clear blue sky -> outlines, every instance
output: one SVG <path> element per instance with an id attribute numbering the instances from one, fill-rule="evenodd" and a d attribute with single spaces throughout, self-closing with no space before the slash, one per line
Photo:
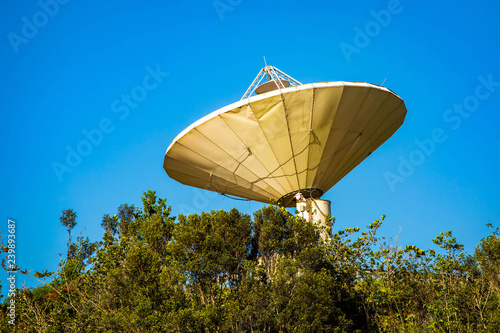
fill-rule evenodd
<path id="1" fill-rule="evenodd" d="M 260 1 L 238 0 L 174 1 L 40 1 L 2 1 L 1 21 L 0 107 L 2 118 L 0 136 L 1 175 L 0 229 L 5 240 L 8 217 L 17 220 L 17 262 L 23 268 L 56 270 L 60 252 L 65 254 L 66 232 L 58 221 L 62 209 L 72 208 L 79 214 L 75 231 L 96 240 L 101 238 L 100 220 L 105 213 L 114 214 L 121 203 L 141 204 L 142 191 L 153 189 L 173 207 L 174 214 L 236 207 L 247 213 L 263 207 L 261 203 L 236 201 L 181 185 L 167 176 L 162 167 L 165 150 L 178 133 L 201 117 L 240 98 L 264 63 L 262 58 L 303 83 L 343 80 L 383 84 L 405 100 L 409 115 L 399 132 L 322 197 L 332 201 L 332 210 L 337 219 L 336 229 L 366 225 L 385 213 L 388 221 L 380 233 L 394 240 L 400 229 L 399 244 L 413 244 L 425 249 L 433 247 L 431 239 L 440 232 L 451 229 L 469 253 L 490 231 L 484 226 L 489 220 L 500 227 L 499 182 L 500 119 L 499 6 L 496 1 L 354 1 Z M 25 280 L 19 275 L 18 286 Z"/>

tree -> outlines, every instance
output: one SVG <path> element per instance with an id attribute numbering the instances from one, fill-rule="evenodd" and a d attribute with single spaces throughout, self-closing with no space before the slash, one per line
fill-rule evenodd
<path id="1" fill-rule="evenodd" d="M 500 251 L 499 230 L 490 225 L 493 234 L 482 240 L 472 255 L 467 255 L 450 230 L 433 239 L 438 250 L 422 250 L 412 245 L 401 247 L 396 243 L 387 244 L 377 233 L 386 216 L 368 225 L 364 230 L 354 227 L 330 233 L 332 237 L 322 237 L 326 231 L 290 213 L 282 207 L 268 206 L 256 211 L 252 217 L 235 209 L 214 211 L 173 217 L 165 199 L 158 199 L 154 191 L 146 191 L 142 199 L 142 207 L 126 204 L 121 205 L 115 214 L 105 214 L 102 219 L 103 239 L 92 243 L 88 237 L 78 236 L 74 242 L 71 233 L 76 225 L 76 213 L 70 209 L 62 210 L 60 221 L 68 232 L 68 250 L 55 274 L 49 271 L 33 272 L 21 268 L 19 272 L 38 280 L 42 285 L 35 289 L 23 288 L 16 290 L 16 305 L 17 325 L 13 328 L 6 321 L 8 298 L 1 307 L 1 330 L 61 332 L 340 332 L 500 332 Z M 7 270 L 5 258 L 1 266 Z"/>

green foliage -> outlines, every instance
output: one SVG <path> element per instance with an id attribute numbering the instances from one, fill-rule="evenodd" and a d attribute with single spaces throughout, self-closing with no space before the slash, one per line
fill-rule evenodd
<path id="1" fill-rule="evenodd" d="M 76 225 L 76 220 L 77 214 L 71 209 L 65 209 L 64 211 L 63 209 L 60 219 L 60 221 L 63 226 L 67 228 L 68 232 L 72 230 Z"/>
<path id="2" fill-rule="evenodd" d="M 472 255 L 466 254 L 451 231 L 439 234 L 433 241 L 438 249 L 423 250 L 411 245 L 388 244 L 376 234 L 385 219 L 384 215 L 363 229 L 353 227 L 331 233 L 331 225 L 319 227 L 289 213 L 286 209 L 273 206 L 263 207 L 251 217 L 236 210 L 204 212 L 173 218 L 165 199 L 158 199 L 154 191 L 146 191 L 143 196 L 141 208 L 126 204 L 121 205 L 115 215 L 105 214 L 102 219 L 103 237 L 97 243 L 81 236 L 72 241 L 71 232 L 76 224 L 76 213 L 69 209 L 63 211 L 60 220 L 68 232 L 68 248 L 57 272 L 19 270 L 20 274 L 28 275 L 40 282 L 41 286 L 34 289 L 22 288 L 16 291 L 16 327 L 8 325 L 6 313 L 10 299 L 0 306 L 2 330 L 30 332 L 500 332 L 500 232 L 491 225 L 492 235 L 482 240 Z"/>

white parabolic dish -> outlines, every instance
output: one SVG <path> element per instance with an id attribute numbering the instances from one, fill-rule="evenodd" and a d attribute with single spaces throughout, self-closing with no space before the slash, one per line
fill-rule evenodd
<path id="1" fill-rule="evenodd" d="M 164 168 L 170 177 L 183 184 L 266 203 L 274 201 L 288 207 L 295 205 L 294 196 L 298 191 L 309 197 L 319 198 L 376 149 L 394 134 L 404 121 L 407 111 L 403 100 L 387 88 L 367 83 L 337 81 L 301 85 L 280 89 L 243 99 L 220 109 L 202 118 L 187 128 L 176 137 L 167 149 L 164 160 Z"/>

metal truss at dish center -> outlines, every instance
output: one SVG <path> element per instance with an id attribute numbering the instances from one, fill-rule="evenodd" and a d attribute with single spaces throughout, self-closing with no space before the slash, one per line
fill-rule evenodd
<path id="1" fill-rule="evenodd" d="M 168 147 L 164 161 L 164 168 L 170 177 L 184 184 L 225 194 L 266 203 L 275 202 L 287 207 L 295 206 L 303 198 L 318 199 L 383 143 L 392 136 L 403 123 L 407 112 L 403 100 L 387 88 L 367 83 L 353 82 L 331 82 L 302 84 L 272 66 L 266 66 L 259 74 L 241 100 L 218 110 L 200 119 L 179 134 Z M 251 96 L 254 91 L 259 94 Z"/>

